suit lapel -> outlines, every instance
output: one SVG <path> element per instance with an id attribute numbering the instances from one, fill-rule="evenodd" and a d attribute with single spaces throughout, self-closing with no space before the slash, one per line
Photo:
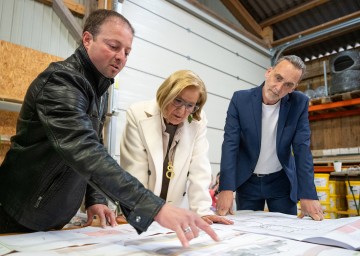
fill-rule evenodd
<path id="1" fill-rule="evenodd" d="M 252 97 L 253 114 L 255 125 L 256 132 L 257 134 L 256 138 L 253 139 L 256 141 L 254 141 L 258 146 L 259 151 L 260 153 L 261 143 L 261 134 L 262 114 L 262 88 L 263 86 L 262 85 L 254 89 Z"/>
<path id="2" fill-rule="evenodd" d="M 163 165 L 163 158 L 164 160 L 163 152 L 162 133 L 157 131 L 162 131 L 161 120 L 161 116 L 159 112 L 155 113 L 150 111 L 150 112 L 145 111 L 148 117 L 148 118 L 141 120 L 139 123 L 143 132 L 145 141 L 149 151 L 149 153 L 153 161 L 155 168 L 156 181 L 155 182 L 154 193 L 159 196 L 161 189 Z"/>
<path id="3" fill-rule="evenodd" d="M 174 166 L 175 175 L 173 183 L 176 184 L 176 180 L 180 177 L 180 173 L 185 170 L 186 171 L 188 171 L 188 165 L 186 165 L 186 162 L 190 154 L 189 149 L 194 143 L 194 135 L 195 137 L 194 129 L 190 129 L 190 126 L 195 125 L 195 122 L 189 125 L 185 119 L 179 138 L 180 137 L 175 153 Z"/>
<path id="4" fill-rule="evenodd" d="M 287 95 L 281 99 L 280 109 L 279 114 L 278 124 L 277 131 L 277 148 L 281 148 L 279 146 L 279 142 L 283 132 L 287 118 L 290 108 L 291 105 L 289 99 L 289 94 Z"/>

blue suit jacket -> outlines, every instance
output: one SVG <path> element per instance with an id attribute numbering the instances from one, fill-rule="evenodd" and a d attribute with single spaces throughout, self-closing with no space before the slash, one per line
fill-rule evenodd
<path id="1" fill-rule="evenodd" d="M 263 85 L 255 88 L 247 90 L 243 90 L 235 92 L 232 98 L 228 109 L 225 127 L 224 139 L 222 147 L 220 184 L 220 190 L 230 190 L 234 191 L 246 181 L 252 174 L 255 168 L 260 153 L 261 141 L 262 101 L 262 91 Z M 281 99 L 278 123 L 276 145 L 278 158 L 291 183 L 291 192 L 290 197 L 292 201 L 296 202 L 300 199 L 318 199 L 315 187 L 314 180 L 313 161 L 310 146 L 310 129 L 308 117 L 308 97 L 300 92 L 294 91 Z"/>

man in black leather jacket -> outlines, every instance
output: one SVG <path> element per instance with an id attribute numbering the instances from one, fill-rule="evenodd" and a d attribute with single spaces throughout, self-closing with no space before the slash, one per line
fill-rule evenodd
<path id="1" fill-rule="evenodd" d="M 146 230 L 155 219 L 160 224 L 175 231 L 184 246 L 188 246 L 188 241 L 197 236 L 201 228 L 217 241 L 216 233 L 199 217 L 189 211 L 169 205 L 142 186 L 140 182 L 122 169 L 107 152 L 102 143 L 102 131 L 106 112 L 108 89 L 114 78 L 125 65 L 131 49 L 134 31 L 129 21 L 117 12 L 106 10 L 97 10 L 88 17 L 83 31 L 82 42 L 74 54 L 64 61 L 53 63 L 34 80 L 27 91 L 18 120 L 16 135 L 11 138 L 11 146 L 0 168 L 0 233 L 15 232 L 40 231 L 63 228 L 77 212 L 85 195 L 85 202 L 89 225 L 95 215 L 99 215 L 103 227 L 107 221 L 112 226 L 116 225 L 115 215 L 107 206 L 107 198 L 119 205 L 127 220 L 139 233 Z"/>

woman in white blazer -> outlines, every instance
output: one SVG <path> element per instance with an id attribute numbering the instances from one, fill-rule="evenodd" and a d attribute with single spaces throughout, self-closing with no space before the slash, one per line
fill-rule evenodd
<path id="1" fill-rule="evenodd" d="M 205 114 L 202 110 L 207 98 L 206 88 L 202 80 L 194 72 L 187 70 L 180 70 L 169 76 L 157 90 L 156 100 L 141 102 L 131 105 L 127 112 L 127 120 L 120 146 L 120 163 L 122 167 L 138 179 L 146 187 L 162 198 L 167 202 L 179 207 L 188 208 L 195 212 L 209 223 L 215 222 L 227 224 L 233 224 L 230 220 L 216 215 L 210 209 L 212 201 L 209 191 L 209 187 L 211 183 L 211 167 L 208 157 L 209 144 L 206 137 L 207 121 Z"/>

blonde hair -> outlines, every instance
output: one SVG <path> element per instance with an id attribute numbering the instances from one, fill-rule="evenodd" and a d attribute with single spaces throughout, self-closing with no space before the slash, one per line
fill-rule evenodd
<path id="1" fill-rule="evenodd" d="M 187 87 L 195 87 L 199 89 L 199 98 L 196 104 L 200 108 L 196 112 L 192 113 L 194 120 L 201 120 L 200 114 L 203 107 L 207 99 L 207 93 L 206 88 L 204 82 L 200 78 L 200 77 L 193 72 L 189 70 L 179 70 L 170 75 L 160 86 L 157 91 L 156 97 L 157 103 L 160 109 L 161 113 L 165 116 L 167 106 L 172 103 L 175 98 Z"/>

